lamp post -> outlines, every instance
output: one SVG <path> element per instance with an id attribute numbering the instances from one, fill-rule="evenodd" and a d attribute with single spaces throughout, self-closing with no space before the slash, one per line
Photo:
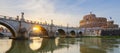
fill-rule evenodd
<path id="1" fill-rule="evenodd" d="M 69 35 L 68 30 L 69 24 L 67 24 L 67 37 Z"/>

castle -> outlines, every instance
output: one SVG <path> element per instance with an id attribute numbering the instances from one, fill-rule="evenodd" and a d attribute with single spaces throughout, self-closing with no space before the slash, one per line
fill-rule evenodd
<path id="1" fill-rule="evenodd" d="M 116 23 L 115 25 L 113 20 L 109 21 L 104 17 L 96 17 L 96 15 L 91 13 L 89 14 L 84 16 L 83 18 L 84 19 L 80 21 L 80 28 L 93 28 L 97 27 L 102 28 L 118 28 L 119 27 Z"/>

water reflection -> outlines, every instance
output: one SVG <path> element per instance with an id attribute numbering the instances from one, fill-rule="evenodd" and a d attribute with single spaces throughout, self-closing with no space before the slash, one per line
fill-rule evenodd
<path id="1" fill-rule="evenodd" d="M 59 39 L 61 38 L 58 37 L 56 38 L 55 39 L 55 45 L 58 46 L 59 44 Z"/>
<path id="2" fill-rule="evenodd" d="M 106 53 L 106 51 L 102 48 L 101 50 L 99 46 L 101 45 L 101 38 L 83 38 L 81 39 L 83 43 L 81 44 L 80 45 L 80 52 L 83 53 Z M 104 46 L 104 45 L 103 44 L 103 46 Z"/>
<path id="3" fill-rule="evenodd" d="M 120 47 L 120 45 L 119 47 L 120 43 L 119 41 L 115 41 L 118 39 L 111 39 L 97 38 L 83 38 L 81 39 L 83 43 L 81 44 L 80 45 L 80 52 L 85 53 L 107 53 L 111 51 L 112 51 L 112 53 L 115 51 L 117 50 L 115 50 L 113 49 Z M 115 53 L 119 53 L 120 51 L 118 51 L 118 52 Z M 115 45 L 118 44 L 119 44 L 119 45 Z"/>
<path id="4" fill-rule="evenodd" d="M 0 53 L 4 53 L 11 48 L 11 46 L 12 40 L 6 39 L 0 39 Z"/>
<path id="5" fill-rule="evenodd" d="M 58 42 L 58 38 L 56 39 L 48 39 L 38 38 L 34 38 L 28 41 L 27 40 L 25 41 L 21 40 L 23 41 L 17 40 L 13 40 L 11 44 L 12 44 L 12 47 L 7 51 L 5 52 L 8 53 L 33 53 L 44 52 L 48 52 L 48 51 L 52 52 L 57 48 Z M 56 43 L 55 44 L 55 42 L 56 42 Z"/>
<path id="6" fill-rule="evenodd" d="M 41 47 L 43 38 L 36 37 L 35 36 L 31 42 L 30 41 L 29 47 L 33 50 L 37 50 Z"/>
<path id="7" fill-rule="evenodd" d="M 4 39 L 0 39 L 0 47 L 3 47 L 1 48 L 3 49 L 0 48 L 0 53 L 120 53 L 119 48 L 120 50 L 120 39 L 111 39 L 95 38 L 64 38 L 48 39 L 35 37 L 30 40 L 26 40 L 24 41 L 22 40 L 23 41 L 17 40 L 11 40 L 7 39 L 9 40 Z"/>

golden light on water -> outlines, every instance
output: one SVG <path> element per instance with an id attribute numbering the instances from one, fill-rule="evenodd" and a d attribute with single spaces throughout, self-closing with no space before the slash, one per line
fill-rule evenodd
<path id="1" fill-rule="evenodd" d="M 29 45 L 32 50 L 37 50 L 41 48 L 42 44 L 42 42 L 43 38 L 38 38 L 34 37 L 34 39 L 32 43 L 29 44 L 31 45 Z"/>
<path id="2" fill-rule="evenodd" d="M 59 43 L 59 39 L 60 39 L 58 36 L 55 40 L 55 44 L 57 47 Z"/>

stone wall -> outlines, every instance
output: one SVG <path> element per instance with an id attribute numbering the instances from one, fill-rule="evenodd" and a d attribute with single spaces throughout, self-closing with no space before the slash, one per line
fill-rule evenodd
<path id="1" fill-rule="evenodd" d="M 120 36 L 120 29 L 110 29 L 108 30 L 101 30 L 101 36 Z"/>

